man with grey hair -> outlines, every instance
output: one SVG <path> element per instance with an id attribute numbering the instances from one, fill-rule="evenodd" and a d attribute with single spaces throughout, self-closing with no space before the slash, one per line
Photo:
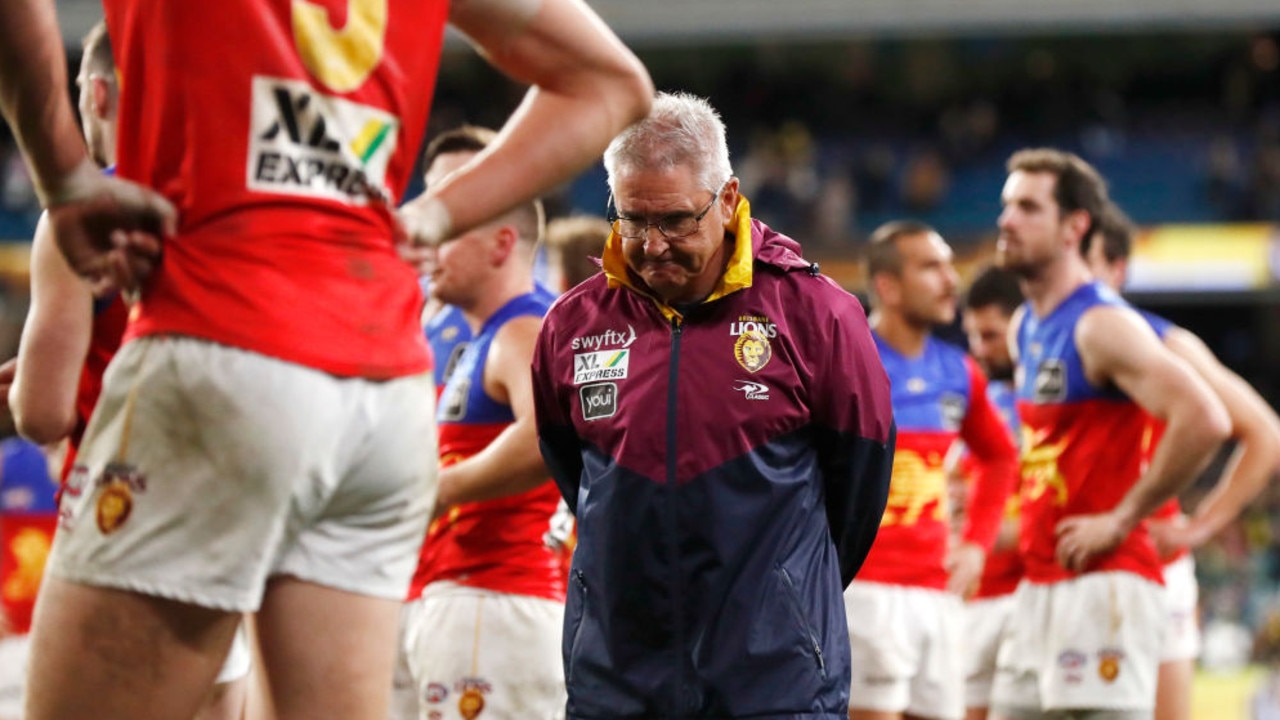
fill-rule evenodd
<path id="1" fill-rule="evenodd" d="M 798 244 L 754 219 L 729 164 L 724 127 L 714 108 L 696 96 L 662 93 L 647 118 L 619 135 L 606 151 L 605 163 L 616 210 L 603 255 L 603 272 L 566 293 L 551 310 L 539 335 L 533 364 L 535 403 L 542 454 L 578 522 L 579 539 L 570 574 L 564 646 L 569 718 L 734 717 L 845 718 L 851 671 L 842 589 L 852 580 L 874 539 L 886 501 L 895 433 L 886 378 L 859 302 L 802 258 Z"/>

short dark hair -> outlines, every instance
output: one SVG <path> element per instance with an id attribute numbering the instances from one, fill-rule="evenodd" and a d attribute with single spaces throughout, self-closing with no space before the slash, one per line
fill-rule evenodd
<path id="1" fill-rule="evenodd" d="M 1102 242 L 1103 255 L 1108 263 L 1113 263 L 1130 257 L 1136 229 L 1134 224 L 1121 208 L 1113 202 L 1109 202 L 1095 224 L 1094 233 L 1081 244 L 1081 254 L 1088 255 L 1092 242 L 1096 240 Z"/>
<path id="2" fill-rule="evenodd" d="M 878 227 L 870 237 L 867 253 L 867 275 L 869 279 L 883 273 L 898 275 L 902 270 L 902 255 L 898 248 L 898 240 L 902 238 L 935 233 L 934 227 L 922 222 L 908 219 L 887 222 Z"/>
<path id="3" fill-rule="evenodd" d="M 82 39 L 82 49 L 86 63 L 85 67 L 109 81 L 115 82 L 115 63 L 111 41 L 107 31 L 105 21 L 98 21 Z"/>
<path id="4" fill-rule="evenodd" d="M 1075 154 L 1051 148 L 1031 148 L 1015 152 L 1009 159 L 1007 165 L 1008 172 L 1049 173 L 1055 177 L 1054 198 L 1063 214 L 1083 210 L 1090 216 L 1090 224 L 1084 236 L 1085 240 L 1094 234 L 1096 225 L 1109 202 L 1106 182 L 1094 167 Z"/>
<path id="5" fill-rule="evenodd" d="M 464 125 L 442 132 L 429 142 L 425 151 L 422 165 L 425 171 L 430 166 L 439 155 L 463 152 L 472 152 L 477 153 L 485 149 L 496 136 L 496 132 L 489 128 L 473 125 Z"/>
<path id="6" fill-rule="evenodd" d="M 567 287 L 574 287 L 600 271 L 600 264 L 592 259 L 601 257 L 605 243 L 611 232 L 611 224 L 602 217 L 591 215 L 581 215 L 555 219 L 548 224 L 545 244 L 557 253 L 561 273 Z"/>
<path id="7" fill-rule="evenodd" d="M 998 306 L 1006 316 L 1011 315 L 1025 300 L 1018 277 L 1015 273 L 989 264 L 973 280 L 966 294 L 965 305 L 966 310 L 976 310 L 990 306 Z"/>
<path id="8" fill-rule="evenodd" d="M 493 129 L 474 125 L 463 125 L 441 133 L 431 140 L 424 153 L 422 166 L 424 171 L 428 170 L 437 158 L 442 155 L 457 153 L 479 153 L 488 147 L 497 134 Z M 518 229 L 522 240 L 536 243 L 541 240 L 545 230 L 545 215 L 542 201 L 536 198 L 530 202 L 514 208 L 505 215 Z"/>

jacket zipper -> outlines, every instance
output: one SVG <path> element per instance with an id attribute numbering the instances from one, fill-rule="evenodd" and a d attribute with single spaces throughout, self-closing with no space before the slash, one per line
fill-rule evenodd
<path id="1" fill-rule="evenodd" d="M 667 547 L 672 568 L 672 590 L 674 633 L 674 650 L 677 655 L 675 666 L 678 670 L 673 690 L 673 704 L 670 710 L 677 716 L 683 716 L 683 684 L 690 675 L 684 650 L 683 587 L 678 554 L 679 546 L 677 539 L 678 526 L 676 501 L 677 479 L 677 395 L 679 356 L 683 326 L 679 318 L 673 317 L 671 321 L 672 329 L 672 344 L 669 367 L 666 428 L 667 474 L 666 491 Z"/>
<path id="2" fill-rule="evenodd" d="M 799 592 L 792 578 L 785 568 L 778 565 L 777 569 L 787 592 L 789 603 L 792 607 L 793 613 L 812 649 L 822 678 L 826 679 L 826 672 L 825 661 L 821 646 L 804 613 L 801 606 Z"/>

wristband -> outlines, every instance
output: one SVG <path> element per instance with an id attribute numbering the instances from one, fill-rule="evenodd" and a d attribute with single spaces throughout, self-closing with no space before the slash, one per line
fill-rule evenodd
<path id="1" fill-rule="evenodd" d="M 53 183 L 45 184 L 36 179 L 33 183 L 38 200 L 44 208 L 49 209 L 76 202 L 91 196 L 102 183 L 102 171 L 94 161 L 86 155 L 76 167 Z"/>
<path id="2" fill-rule="evenodd" d="M 431 197 L 419 202 L 411 203 L 401 214 L 402 223 L 413 245 L 437 245 L 449 238 L 452 231 L 452 219 L 448 209 L 438 197 Z"/>

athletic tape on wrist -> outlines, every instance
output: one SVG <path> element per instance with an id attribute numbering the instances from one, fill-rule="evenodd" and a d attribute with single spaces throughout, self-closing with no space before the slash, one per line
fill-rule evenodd
<path id="1" fill-rule="evenodd" d="M 452 230 L 452 220 L 448 209 L 440 199 L 433 197 L 427 199 L 420 204 L 414 203 L 402 217 L 403 225 L 414 245 L 437 245 L 448 238 Z"/>
<path id="2" fill-rule="evenodd" d="M 44 209 L 54 208 L 81 200 L 91 196 L 102 181 L 102 171 L 87 155 L 73 170 L 52 183 L 42 183 L 37 179 L 33 183 L 38 199 Z"/>

